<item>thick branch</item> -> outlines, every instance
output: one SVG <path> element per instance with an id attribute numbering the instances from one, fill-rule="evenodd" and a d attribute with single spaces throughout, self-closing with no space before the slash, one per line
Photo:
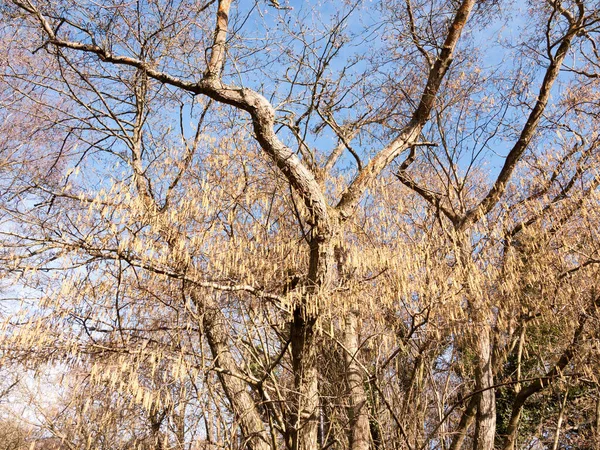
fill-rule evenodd
<path id="1" fill-rule="evenodd" d="M 419 105 L 414 112 L 410 121 L 393 141 L 376 155 L 352 182 L 338 203 L 337 208 L 345 219 L 349 217 L 371 182 L 402 152 L 415 143 L 429 117 L 442 82 L 453 58 L 453 53 L 476 0 L 463 0 L 455 15 L 450 27 L 441 51 L 429 73 L 427 82 L 421 97 Z"/>
<path id="2" fill-rule="evenodd" d="M 510 151 L 500 172 L 490 191 L 478 205 L 465 214 L 462 225 L 464 227 L 474 222 L 491 211 L 503 195 L 507 185 L 518 162 L 530 143 L 537 129 L 542 116 L 550 97 L 552 86 L 558 77 L 562 63 L 577 32 L 577 25 L 572 25 L 563 39 L 555 55 L 552 59 L 547 69 L 539 91 L 538 98 L 523 128 L 519 138 Z"/>
<path id="3" fill-rule="evenodd" d="M 61 39 L 57 37 L 47 19 L 29 2 L 13 1 L 16 5 L 36 16 L 48 37 L 48 43 L 60 48 L 66 48 L 94 54 L 103 62 L 118 65 L 122 65 L 140 69 L 149 77 L 166 84 L 197 94 L 201 94 L 219 102 L 230 105 L 247 112 L 251 115 L 256 138 L 262 148 L 276 164 L 303 199 L 312 216 L 313 221 L 323 229 L 329 229 L 329 214 L 326 200 L 313 173 L 307 168 L 293 151 L 281 142 L 274 132 L 275 110 L 265 97 L 250 89 L 226 85 L 215 76 L 212 70 L 223 64 L 223 54 L 219 54 L 220 39 L 226 39 L 220 27 L 226 25 L 227 1 L 223 0 L 219 5 L 220 15 L 218 19 L 217 33 L 208 72 L 198 83 L 181 79 L 155 69 L 152 64 L 132 57 L 117 55 L 97 45 Z"/>
<path id="4" fill-rule="evenodd" d="M 218 3 L 216 28 L 213 46 L 211 51 L 211 55 L 207 70 L 205 73 L 205 78 L 218 78 L 224 65 L 226 49 L 226 41 L 231 0 L 220 0 Z"/>

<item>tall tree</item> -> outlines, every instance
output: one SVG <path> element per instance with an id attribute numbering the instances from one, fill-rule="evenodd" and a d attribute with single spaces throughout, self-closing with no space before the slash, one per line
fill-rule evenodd
<path id="1" fill-rule="evenodd" d="M 230 448 L 306 450 L 320 448 L 462 448 L 468 440 L 474 449 L 514 448 L 547 438 L 571 440 L 574 432 L 559 432 L 575 385 L 591 393 L 592 346 L 598 301 L 596 290 L 597 238 L 598 139 L 596 123 L 600 5 L 591 1 L 531 1 L 526 11 L 514 12 L 519 5 L 471 0 L 316 3 L 206 1 L 65 2 L 14 0 L 3 5 L 2 53 L 1 204 L 2 272 L 7 284 L 2 359 L 15 367 L 41 361 L 60 370 L 76 368 L 103 400 L 87 406 L 75 383 L 69 384 L 81 432 L 61 433 L 62 440 L 77 448 L 118 434 L 114 415 L 103 415 L 104 405 L 140 414 L 130 441 L 157 448 L 209 445 Z M 553 430 L 520 425 L 535 394 L 552 396 L 557 379 L 570 379 Z M 490 39 L 506 25 L 522 27 L 524 35 L 499 43 Z M 83 426 L 98 416 L 107 429 Z M 52 424 L 67 424 L 69 407 Z"/>

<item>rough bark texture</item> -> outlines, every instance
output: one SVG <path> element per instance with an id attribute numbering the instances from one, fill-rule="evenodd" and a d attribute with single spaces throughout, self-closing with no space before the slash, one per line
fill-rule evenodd
<path id="1" fill-rule="evenodd" d="M 317 448 L 319 419 L 318 414 L 319 403 L 318 390 L 318 374 L 316 362 L 316 354 L 314 342 L 315 338 L 314 331 L 315 319 L 305 316 L 303 308 L 297 307 L 294 311 L 294 317 L 291 330 L 291 341 L 293 364 L 295 396 L 291 418 L 291 441 L 293 450 L 305 450 Z"/>

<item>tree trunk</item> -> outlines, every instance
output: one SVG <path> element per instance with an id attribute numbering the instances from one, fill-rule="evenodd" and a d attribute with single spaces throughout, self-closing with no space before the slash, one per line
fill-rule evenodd
<path id="1" fill-rule="evenodd" d="M 450 450 L 460 450 L 462 447 L 467 434 L 468 428 L 470 427 L 474 420 L 478 405 L 479 401 L 478 396 L 472 396 L 469 401 L 467 406 L 461 417 L 461 419 L 456 429 L 451 443 Z"/>
<path id="2" fill-rule="evenodd" d="M 299 304 L 294 309 L 291 327 L 291 342 L 295 397 L 293 401 L 290 425 L 292 450 L 313 450 L 318 448 L 319 410 L 317 355 L 315 341 L 315 327 L 318 316 L 319 305 L 318 300 L 327 293 L 331 284 L 334 264 L 332 241 L 330 230 L 321 232 L 315 228 L 310 243 L 310 256 L 308 282 L 305 293 Z"/>
<path id="3" fill-rule="evenodd" d="M 518 430 L 521 414 L 526 398 L 517 396 L 513 404 L 512 411 L 507 430 L 507 434 L 503 448 L 503 450 L 515 450 L 515 447 L 518 435 Z"/>
<path id="4" fill-rule="evenodd" d="M 476 337 L 476 349 L 478 354 L 476 366 L 476 388 L 479 392 L 477 396 L 478 400 L 473 447 L 473 450 L 493 450 L 496 425 L 496 410 L 494 384 L 491 353 L 490 326 L 484 322 L 481 329 Z"/>
<path id="5" fill-rule="evenodd" d="M 253 399 L 247 390 L 247 386 L 231 352 L 228 343 L 228 335 L 220 312 L 211 308 L 204 313 L 204 331 L 207 341 L 216 364 L 220 370 L 218 375 L 226 395 L 232 407 L 235 418 L 241 429 L 244 446 L 250 450 L 270 450 L 269 440 L 262 420 Z"/>
<path id="6" fill-rule="evenodd" d="M 364 388 L 363 372 L 357 360 L 360 348 L 359 344 L 357 317 L 354 312 L 349 312 L 345 320 L 344 340 L 346 365 L 346 377 L 349 394 L 348 393 L 349 400 L 348 411 L 350 422 L 349 450 L 368 450 L 370 441 L 370 431 L 369 416 L 367 398 Z"/>
<path id="7" fill-rule="evenodd" d="M 317 448 L 318 438 L 318 410 L 319 406 L 318 385 L 314 328 L 316 319 L 312 317 L 307 317 L 303 307 L 295 307 L 291 331 L 291 343 L 293 363 L 295 396 L 292 407 L 293 408 L 291 424 L 292 440 L 292 450 L 308 450 Z"/>

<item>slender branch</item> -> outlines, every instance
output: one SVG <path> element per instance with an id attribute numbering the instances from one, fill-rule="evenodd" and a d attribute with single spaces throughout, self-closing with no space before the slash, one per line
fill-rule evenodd
<path id="1" fill-rule="evenodd" d="M 455 225 L 459 223 L 459 217 L 454 213 L 442 204 L 442 196 L 438 193 L 421 187 L 402 171 L 400 171 L 394 174 L 399 181 L 417 193 L 429 203 L 440 211 Z"/>

